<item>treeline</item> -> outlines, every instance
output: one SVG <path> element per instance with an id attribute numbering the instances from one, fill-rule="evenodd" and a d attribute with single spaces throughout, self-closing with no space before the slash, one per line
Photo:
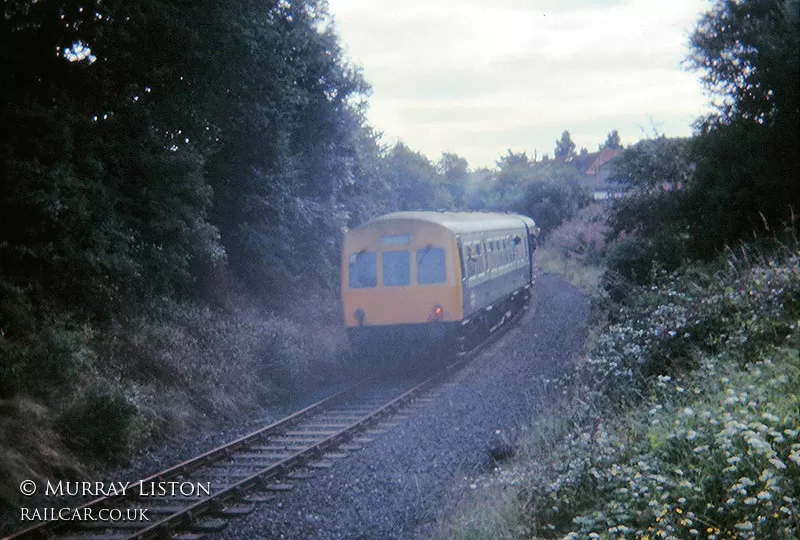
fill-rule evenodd
<path id="1" fill-rule="evenodd" d="M 436 163 L 401 143 L 386 145 L 364 118 L 370 90 L 359 69 L 345 59 L 324 0 L 222 2 L 165 0 L 46 1 L 11 0 L 4 3 L 0 29 L 2 59 L 2 188 L 0 192 L 0 442 L 0 501 L 14 501 L 19 478 L 75 474 L 80 462 L 112 462 L 153 441 L 209 418 L 230 417 L 289 394 L 347 356 L 330 332 L 338 323 L 339 240 L 344 230 L 379 214 L 399 210 L 494 209 L 539 212 L 522 206 L 514 197 L 480 199 L 488 186 L 516 183 L 518 189 L 544 174 L 505 158 L 486 184 L 477 184 L 465 158 L 445 152 Z"/>
<path id="2" fill-rule="evenodd" d="M 573 172 L 536 170 L 524 154 L 502 157 L 488 184 L 471 182 L 466 159 L 446 152 L 436 164 L 401 143 L 387 148 L 365 119 L 369 88 L 358 69 L 344 57 L 323 0 L 180 3 L 174 0 L 32 2 L 21 0 L 6 2 L 0 40 L 6 67 L 3 72 L 3 189 L 0 195 L 0 326 L 6 348 L 23 342 L 64 313 L 73 321 L 103 324 L 160 298 L 223 301 L 233 281 L 259 302 L 276 309 L 309 287 L 331 287 L 337 280 L 338 239 L 344 229 L 383 212 L 412 209 L 487 209 L 523 211 L 553 221 L 539 204 L 543 197 L 554 200 L 562 214 L 585 198 Z M 15 393 L 9 365 L 0 372 L 0 397 Z M 528 189 L 527 203 L 518 194 Z M 565 182 L 549 182 L 560 174 Z"/>
<path id="3" fill-rule="evenodd" d="M 719 0 L 699 20 L 690 39 L 689 65 L 702 73 L 702 80 L 711 98 L 714 112 L 697 121 L 695 137 L 684 139 L 654 137 L 627 148 L 616 164 L 612 179 L 620 183 L 629 196 L 616 202 L 610 215 L 611 239 L 615 241 L 609 253 L 610 276 L 621 276 L 635 283 L 648 283 L 658 271 L 673 271 L 688 261 L 713 259 L 724 249 L 746 241 L 771 242 L 777 237 L 790 240 L 797 230 L 796 214 L 800 208 L 800 27 L 800 3 L 796 0 L 761 0 L 742 2 Z"/>
<path id="4" fill-rule="evenodd" d="M 2 23 L 3 79 L 3 189 L 0 195 L 0 325 L 5 343 L 26 339 L 50 313 L 69 312 L 80 320 L 107 321 L 159 298 L 200 298 L 215 294 L 231 280 L 239 281 L 261 302 L 276 307 L 303 288 L 334 284 L 338 255 L 336 243 L 343 229 L 381 212 L 409 208 L 452 208 L 455 203 L 445 184 L 456 169 L 466 172 L 466 162 L 455 156 L 444 156 L 442 170 L 401 144 L 386 149 L 363 118 L 369 89 L 359 71 L 344 58 L 323 1 L 182 2 L 163 0 L 132 2 L 32 2 L 6 1 Z"/>
<path id="5" fill-rule="evenodd" d="M 370 86 L 343 54 L 324 0 L 219 2 L 164 0 L 47 1 L 11 0 L 4 3 L 0 29 L 2 59 L 2 188 L 0 192 L 0 441 L 0 501 L 15 499 L 14 481 L 27 475 L 75 473 L 74 450 L 83 460 L 113 461 L 144 444 L 208 418 L 234 415 L 286 395 L 336 362 L 336 340 L 314 329 L 337 323 L 338 243 L 344 229 L 394 209 L 454 209 L 463 203 L 467 161 L 451 153 L 434 163 L 401 143 L 388 147 L 364 119 Z M 274 315 L 293 309 L 294 322 Z"/>

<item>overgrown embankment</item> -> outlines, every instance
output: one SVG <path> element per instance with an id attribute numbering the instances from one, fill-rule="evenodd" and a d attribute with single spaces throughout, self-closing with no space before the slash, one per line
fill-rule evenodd
<path id="1" fill-rule="evenodd" d="M 761 256 L 747 249 L 709 265 L 694 264 L 672 274 L 661 273 L 649 287 L 630 290 L 627 305 L 609 308 L 589 352 L 568 378 L 550 381 L 553 410 L 536 421 L 515 465 L 494 477 L 481 496 L 480 507 L 444 535 L 462 538 L 728 538 L 795 538 L 800 536 L 800 362 L 800 251 L 795 248 Z"/>
<path id="2" fill-rule="evenodd" d="M 331 299 L 315 296 L 288 318 L 263 313 L 253 308 L 216 309 L 196 303 L 163 300 L 152 303 L 151 309 L 104 326 L 74 325 L 67 319 L 30 333 L 27 341 L 0 340 L 0 381 L 14 397 L 0 402 L 0 502 L 13 505 L 19 496 L 17 487 L 22 479 L 98 478 L 99 469 L 124 462 L 136 453 L 198 428 L 236 419 L 297 394 L 330 376 L 344 352 L 344 340 L 338 328 L 337 303 Z"/>

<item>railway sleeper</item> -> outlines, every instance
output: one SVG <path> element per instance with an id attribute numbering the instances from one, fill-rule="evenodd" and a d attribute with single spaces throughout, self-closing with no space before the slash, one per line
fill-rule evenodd
<path id="1" fill-rule="evenodd" d="M 334 466 L 334 461 L 314 461 L 313 462 L 309 462 L 306 466 L 312 469 L 328 469 Z"/>
<path id="2" fill-rule="evenodd" d="M 269 452 L 274 454 L 276 452 L 280 452 L 284 453 L 289 452 L 293 452 L 299 449 L 305 448 L 308 445 L 299 445 L 296 440 L 291 444 L 281 444 L 259 445 L 251 446 L 249 449 L 251 450 Z M 240 455 L 249 455 L 244 453 Z"/>
<path id="3" fill-rule="evenodd" d="M 326 439 L 323 437 L 301 437 L 276 437 L 270 441 L 277 444 L 289 444 L 293 443 L 296 445 L 301 441 L 309 443 L 301 447 L 302 448 L 314 444 L 321 442 Z"/>
<path id="4" fill-rule="evenodd" d="M 291 431 L 284 433 L 284 436 L 301 437 L 305 436 L 314 437 L 326 437 L 332 435 L 338 434 L 342 429 L 336 429 L 334 430 L 297 430 Z"/>
<path id="5" fill-rule="evenodd" d="M 98 521 L 96 522 L 88 521 L 78 523 L 76 528 L 83 530 L 96 531 L 105 530 L 128 529 L 141 529 L 149 525 L 149 521 Z"/>
<path id="6" fill-rule="evenodd" d="M 264 503 L 269 502 L 275 499 L 275 493 L 253 492 L 242 497 L 241 501 L 248 503 Z"/>
<path id="7" fill-rule="evenodd" d="M 226 506 L 212 513 L 216 515 L 228 518 L 238 517 L 242 516 L 247 515 L 253 512 L 255 508 L 255 504 L 236 504 L 234 505 Z"/>
<path id="8" fill-rule="evenodd" d="M 220 532 L 228 526 L 228 521 L 223 519 L 203 519 L 192 523 L 189 527 L 190 531 L 202 533 L 211 533 Z"/>
<path id="9" fill-rule="evenodd" d="M 303 480 L 315 477 L 314 473 L 309 470 L 296 470 L 286 476 L 287 479 L 294 480 Z"/>
<path id="10" fill-rule="evenodd" d="M 202 540 L 207 537 L 205 534 L 199 533 L 183 532 L 185 533 L 179 533 L 172 536 L 172 540 Z"/>
<path id="11" fill-rule="evenodd" d="M 341 450 L 348 451 L 357 451 L 363 449 L 363 445 L 355 444 L 344 444 L 337 447 Z"/>
<path id="12" fill-rule="evenodd" d="M 100 533 L 98 534 L 92 534 L 87 536 L 87 534 L 74 534 L 59 536 L 59 540 L 128 540 L 131 536 L 128 534 L 106 534 Z"/>
<path id="13" fill-rule="evenodd" d="M 273 483 L 266 485 L 266 489 L 270 491 L 279 491 L 277 492 L 288 491 L 294 489 L 295 484 L 284 482 L 279 482 L 277 483 Z"/>
<path id="14" fill-rule="evenodd" d="M 184 510 L 188 507 L 185 506 L 163 505 L 161 506 L 154 506 L 146 507 L 148 513 L 159 514 L 164 514 L 166 515 L 175 514 Z"/>
<path id="15" fill-rule="evenodd" d="M 238 454 L 232 457 L 235 460 L 247 460 L 251 459 L 260 460 L 280 460 L 295 454 L 296 450 L 304 448 L 304 446 L 300 446 L 293 448 L 282 446 L 276 446 L 274 447 L 264 448 L 264 452 L 251 452 Z"/>

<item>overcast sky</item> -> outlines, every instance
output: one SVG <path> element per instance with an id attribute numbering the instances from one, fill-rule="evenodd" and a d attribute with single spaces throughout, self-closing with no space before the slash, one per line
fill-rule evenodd
<path id="1" fill-rule="evenodd" d="M 507 150 L 552 155 L 556 139 L 568 128 L 576 145 L 594 151 L 612 129 L 617 129 L 627 145 L 652 132 L 652 125 L 668 136 L 690 135 L 692 121 L 708 110 L 707 99 L 698 82 L 698 74 L 684 71 L 680 65 L 687 52 L 688 35 L 698 17 L 709 5 L 701 0 L 329 0 L 331 14 L 348 57 L 362 69 L 373 90 L 370 102 L 369 122 L 384 134 L 385 142 L 400 140 L 436 161 L 444 150 L 466 157 L 471 167 L 490 166 Z"/>

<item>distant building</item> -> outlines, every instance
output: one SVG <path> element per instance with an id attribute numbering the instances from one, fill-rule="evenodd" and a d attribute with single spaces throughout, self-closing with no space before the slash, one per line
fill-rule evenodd
<path id="1" fill-rule="evenodd" d="M 586 186 L 592 191 L 595 200 L 603 200 L 611 198 L 617 198 L 623 196 L 624 190 L 617 184 L 609 180 L 612 170 L 612 161 L 623 153 L 623 148 L 604 148 L 598 152 L 587 154 L 583 160 L 583 165 L 588 165 L 584 170 Z"/>

